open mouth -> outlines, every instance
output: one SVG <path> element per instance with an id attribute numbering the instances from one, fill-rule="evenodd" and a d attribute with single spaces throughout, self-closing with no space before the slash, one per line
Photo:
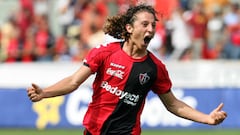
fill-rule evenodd
<path id="1" fill-rule="evenodd" d="M 149 44 L 150 40 L 151 42 L 152 37 L 148 36 L 147 35 L 144 39 L 144 43 L 147 44 Z"/>

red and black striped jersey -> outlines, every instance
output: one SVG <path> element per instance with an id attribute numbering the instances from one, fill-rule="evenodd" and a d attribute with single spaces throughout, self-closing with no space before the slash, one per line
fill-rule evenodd
<path id="1" fill-rule="evenodd" d="M 93 92 L 92 101 L 89 106 L 84 118 L 83 124 L 87 130 L 91 133 L 95 135 L 127 135 L 125 134 L 139 135 L 141 131 L 140 122 L 140 116 L 142 112 L 145 101 L 147 95 L 150 90 L 157 94 L 162 94 L 167 93 L 170 89 L 172 85 L 167 71 L 164 64 L 151 53 L 149 51 L 147 55 L 140 59 L 135 59 L 125 53 L 122 49 L 122 42 L 116 42 L 102 45 L 91 50 L 84 60 L 84 65 L 88 66 L 92 71 L 94 73 L 96 73 L 96 77 L 93 83 Z"/>

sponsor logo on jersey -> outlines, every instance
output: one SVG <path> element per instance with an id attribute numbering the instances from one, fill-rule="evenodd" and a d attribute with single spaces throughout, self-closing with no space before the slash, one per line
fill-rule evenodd
<path id="1" fill-rule="evenodd" d="M 141 96 L 127 92 L 124 91 L 118 88 L 119 87 L 114 87 L 110 85 L 107 81 L 103 81 L 101 84 L 101 87 L 112 94 L 117 96 L 120 98 L 118 99 L 123 99 L 123 102 L 130 105 L 135 106 L 136 106 L 136 105 L 139 100 L 139 97 Z"/>
<path id="2" fill-rule="evenodd" d="M 126 67 L 122 65 L 121 65 L 111 62 L 110 65 L 111 66 L 118 68 L 123 69 Z"/>
<path id="3" fill-rule="evenodd" d="M 124 72 L 120 70 L 114 70 L 110 68 L 108 68 L 106 72 L 106 74 L 117 77 L 118 78 L 123 79 Z"/>
<path id="4" fill-rule="evenodd" d="M 142 85 L 146 83 L 150 80 L 150 78 L 147 73 L 140 73 L 139 78 L 140 84 Z"/>

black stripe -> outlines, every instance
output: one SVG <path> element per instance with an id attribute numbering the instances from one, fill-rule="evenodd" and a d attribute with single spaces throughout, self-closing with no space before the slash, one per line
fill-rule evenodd
<path id="1" fill-rule="evenodd" d="M 86 128 L 84 131 L 84 135 L 92 135 Z"/>
<path id="2" fill-rule="evenodd" d="M 152 61 L 149 56 L 144 62 L 139 62 L 133 63 L 132 69 L 131 69 L 129 77 L 126 83 L 126 85 L 123 91 L 128 93 L 128 99 L 127 97 L 120 100 L 112 114 L 109 117 L 105 122 L 101 130 L 102 135 L 130 135 L 136 123 L 136 120 L 138 112 L 139 112 L 143 102 L 145 99 L 153 83 L 154 83 L 157 76 L 157 68 L 153 61 Z M 149 77 L 147 81 L 143 82 L 141 82 L 140 75 L 145 74 L 146 72 L 147 77 Z M 137 99 L 135 98 L 137 95 Z"/>

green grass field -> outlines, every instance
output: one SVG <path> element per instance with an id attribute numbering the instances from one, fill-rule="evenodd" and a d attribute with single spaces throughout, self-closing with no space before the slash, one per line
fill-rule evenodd
<path id="1" fill-rule="evenodd" d="M 240 130 L 156 130 L 143 130 L 142 135 L 238 135 L 240 134 Z M 82 130 L 70 129 L 65 129 L 67 130 L 62 129 L 54 130 L 36 130 L 30 129 L 32 130 L 26 129 L 0 129 L 0 135 L 82 135 Z"/>

